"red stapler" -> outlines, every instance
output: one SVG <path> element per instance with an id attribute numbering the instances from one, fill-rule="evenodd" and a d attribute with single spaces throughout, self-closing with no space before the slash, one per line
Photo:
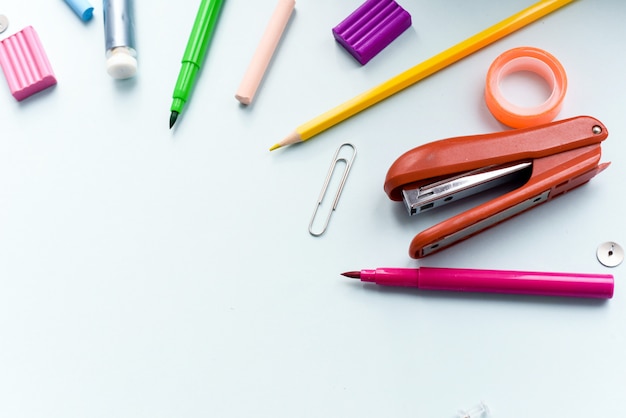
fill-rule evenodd
<path id="1" fill-rule="evenodd" d="M 528 210 L 585 183 L 607 167 L 609 163 L 599 164 L 601 153 L 601 142 L 609 136 L 606 127 L 597 119 L 587 116 L 580 116 L 535 127 L 490 134 L 450 138 L 429 143 L 410 150 L 398 158 L 389 169 L 383 188 L 391 200 L 404 202 L 411 216 L 511 181 L 517 181 L 520 185 L 513 190 L 431 227 L 416 235 L 410 244 L 409 255 L 414 258 L 421 258 L 450 246 L 524 211 Z"/>

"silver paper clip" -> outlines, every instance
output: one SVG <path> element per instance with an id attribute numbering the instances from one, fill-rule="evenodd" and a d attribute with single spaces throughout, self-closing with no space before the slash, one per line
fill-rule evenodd
<path id="1" fill-rule="evenodd" d="M 312 216 L 309 225 L 309 233 L 314 236 L 320 236 L 326 231 L 332 214 L 335 210 L 349 173 L 357 152 L 355 146 L 350 143 L 341 144 L 334 155 L 328 172 L 318 199 Z M 345 164 L 344 172 L 340 182 L 333 202 L 332 207 L 329 211 L 322 228 L 320 232 L 314 232 L 313 227 L 317 214 L 317 213 L 326 194 L 332 176 L 336 167 L 339 162 L 344 162 Z M 343 147 L 348 147 L 352 148 L 352 153 L 349 159 L 338 156 Z"/>

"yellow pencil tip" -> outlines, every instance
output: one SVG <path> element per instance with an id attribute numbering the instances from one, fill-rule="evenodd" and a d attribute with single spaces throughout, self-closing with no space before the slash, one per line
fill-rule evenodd
<path id="1" fill-rule="evenodd" d="M 281 147 L 281 145 L 277 143 L 278 144 L 273 145 L 269 150 L 270 151 L 272 151 Z"/>

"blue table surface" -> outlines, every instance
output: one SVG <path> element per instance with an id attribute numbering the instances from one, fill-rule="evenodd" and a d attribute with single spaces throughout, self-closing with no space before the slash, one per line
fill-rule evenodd
<path id="1" fill-rule="evenodd" d="M 0 41 L 30 24 L 36 29 L 59 83 L 19 103 L 0 79 L 0 416 L 9 418 L 160 417 L 450 417 L 484 400 L 495 417 L 621 417 L 626 386 L 626 308 L 622 282 L 624 265 L 609 269 L 596 260 L 596 248 L 609 240 L 626 246 L 623 187 L 626 176 L 625 66 L 626 2 L 615 0 L 579 0 L 498 41 L 304 143 L 271 152 L 267 149 L 301 124 L 530 5 L 533 0 L 405 0 L 399 2 L 412 16 L 412 26 L 363 67 L 333 39 L 331 29 L 362 4 L 359 0 L 299 0 L 252 105 L 243 107 L 233 97 L 275 6 L 276 0 L 227 0 L 193 94 L 172 131 L 168 126 L 172 90 L 199 2 L 137 1 L 134 8 L 139 72 L 132 80 L 116 81 L 106 75 L 102 4 L 94 1 L 94 19 L 83 23 L 62 0 L 5 0 L 0 9 L 10 22 Z M 478 203 L 479 197 L 415 217 L 407 216 L 401 203 L 389 201 L 382 187 L 391 162 L 411 148 L 442 138 L 509 130 L 491 115 L 483 99 L 486 70 L 500 53 L 517 46 L 534 46 L 550 52 L 563 64 L 570 82 L 559 118 L 593 115 L 610 129 L 601 160 L 612 164 L 586 185 L 441 252 L 417 261 L 408 256 L 409 241 L 420 231 Z M 432 292 L 365 285 L 339 275 L 343 271 L 380 267 L 442 267 L 601 273 L 615 274 L 615 297 L 607 301 Z M 314 238 L 306 230 L 334 151 L 347 141 L 359 150 L 326 234 Z M 512 96 L 531 101 L 543 91 L 531 78 L 518 77 L 507 85 Z"/>

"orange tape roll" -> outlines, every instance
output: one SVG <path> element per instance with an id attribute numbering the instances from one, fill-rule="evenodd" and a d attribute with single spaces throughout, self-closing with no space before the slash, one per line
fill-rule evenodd
<path id="1" fill-rule="evenodd" d="M 485 98 L 487 106 L 496 119 L 508 126 L 515 128 L 522 128 L 534 126 L 551 122 L 561 110 L 567 87 L 567 78 L 564 68 L 556 58 L 547 52 L 533 47 L 520 47 L 506 51 L 494 60 L 488 71 L 486 79 Z M 529 71 L 535 73 L 545 79 L 552 91 L 548 99 L 540 105 L 535 107 L 524 107 L 513 104 L 505 98 L 500 89 L 500 83 L 507 76 L 514 72 Z"/>

